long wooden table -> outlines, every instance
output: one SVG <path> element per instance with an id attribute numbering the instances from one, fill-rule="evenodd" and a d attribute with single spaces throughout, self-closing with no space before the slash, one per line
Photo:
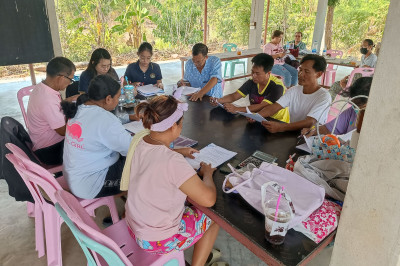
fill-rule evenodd
<path id="1" fill-rule="evenodd" d="M 332 233 L 318 245 L 302 234 L 292 229 L 288 231 L 284 244 L 277 246 L 270 245 L 264 238 L 264 216 L 252 207 L 238 194 L 225 194 L 222 190 L 222 185 L 225 175 L 218 170 L 214 175 L 214 179 L 217 189 L 217 200 L 215 206 L 208 208 L 202 207 L 192 202 L 214 221 L 261 259 L 269 265 L 304 265 L 314 257 L 331 242 L 336 232 Z M 205 96 L 202 102 L 189 102 L 189 109 L 184 116 L 182 134 L 199 142 L 197 149 L 201 149 L 210 143 L 215 144 L 238 153 L 236 159 L 243 160 L 252 154 L 256 149 L 278 157 L 278 165 L 284 167 L 289 154 L 296 152 L 300 153 L 295 148 L 299 132 L 270 133 L 258 123 L 250 124 L 243 116 L 230 114 L 220 107 L 213 107 L 208 103 L 209 98 Z"/>
<path id="2" fill-rule="evenodd" d="M 262 49 L 258 48 L 254 48 L 254 49 L 243 50 L 241 51 L 241 55 L 238 55 L 236 51 L 232 52 L 217 53 L 213 54 L 209 54 L 209 56 L 214 56 L 218 57 L 221 61 L 228 61 L 237 59 L 250 58 L 251 58 L 260 53 L 262 53 Z M 180 57 L 181 62 L 182 80 L 184 77 L 185 65 L 184 65 L 187 60 L 191 59 L 191 56 L 188 56 L 184 57 Z M 250 76 L 249 72 L 248 74 L 237 76 L 231 78 L 225 79 L 227 81 L 241 78 L 245 77 Z M 247 70 L 244 71 L 247 73 Z"/>

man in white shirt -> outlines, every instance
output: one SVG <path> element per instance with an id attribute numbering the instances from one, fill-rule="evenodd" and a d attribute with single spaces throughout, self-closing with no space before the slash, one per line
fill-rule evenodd
<path id="1" fill-rule="evenodd" d="M 306 126 L 309 128 L 316 124 L 317 120 L 321 124 L 325 124 L 328 114 L 329 108 L 327 108 L 331 103 L 331 97 L 328 91 L 320 86 L 317 81 L 320 76 L 325 72 L 327 63 L 325 59 L 318 55 L 310 54 L 307 55 L 301 60 L 298 74 L 299 79 L 298 80 L 299 85 L 295 86 L 290 89 L 275 103 L 265 107 L 258 113 L 264 117 L 269 117 L 284 108 L 289 107 L 290 119 L 290 123 L 283 123 L 272 121 L 265 121 L 261 124 L 271 133 L 289 131 L 300 130 Z"/>

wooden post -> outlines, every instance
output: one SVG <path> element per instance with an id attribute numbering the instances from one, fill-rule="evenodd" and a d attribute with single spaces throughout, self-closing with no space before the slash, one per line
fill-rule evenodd
<path id="1" fill-rule="evenodd" d="M 207 40 L 207 0 L 205 0 L 204 15 L 204 24 L 203 39 L 203 43 L 206 44 Z"/>
<path id="2" fill-rule="evenodd" d="M 264 38 L 264 46 L 266 43 L 267 32 L 268 26 L 269 14 L 270 0 L 268 0 L 267 3 L 266 19 L 265 23 Z"/>
<path id="3" fill-rule="evenodd" d="M 29 64 L 29 68 L 31 79 L 32 85 L 36 85 L 37 84 L 36 81 L 35 73 L 33 68 L 33 64 Z"/>

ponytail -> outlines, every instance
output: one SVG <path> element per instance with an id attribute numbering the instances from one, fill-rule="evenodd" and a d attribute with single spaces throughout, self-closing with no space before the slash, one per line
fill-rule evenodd
<path id="1" fill-rule="evenodd" d="M 150 129 L 152 124 L 158 123 L 172 115 L 176 110 L 178 105 L 178 101 L 174 97 L 170 96 L 164 96 L 159 96 L 154 98 L 148 102 L 142 102 L 136 107 L 135 112 L 141 119 L 143 123 L 144 128 Z"/>
<path id="2" fill-rule="evenodd" d="M 74 118 L 77 112 L 78 108 L 78 106 L 85 103 L 89 100 L 89 96 L 86 94 L 81 94 L 77 99 L 76 103 L 72 102 L 64 101 L 61 102 L 61 107 L 67 119 L 69 119 Z"/>

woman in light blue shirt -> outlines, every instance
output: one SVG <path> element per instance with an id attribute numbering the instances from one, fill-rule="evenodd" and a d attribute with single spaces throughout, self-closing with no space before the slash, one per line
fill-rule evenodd
<path id="1" fill-rule="evenodd" d="M 198 43 L 193 46 L 192 51 L 192 59 L 189 59 L 185 66 L 185 70 L 184 79 L 178 82 L 178 86 L 184 85 L 194 87 L 201 88 L 198 92 L 193 94 L 190 98 L 191 102 L 192 101 L 202 100 L 203 96 L 206 95 L 213 97 L 218 98 L 222 97 L 222 85 L 221 64 L 220 59 L 214 56 L 208 56 L 208 49 L 206 45 L 201 43 Z"/>
<path id="2" fill-rule="evenodd" d="M 125 129 L 117 117 L 110 112 L 118 105 L 120 93 L 120 84 L 108 75 L 98 75 L 90 83 L 87 94 L 83 94 L 78 98 L 76 103 L 72 103 L 62 102 L 61 106 L 68 120 L 65 138 L 63 160 L 64 158 L 63 170 L 64 176 L 72 193 L 76 196 L 86 199 L 90 199 L 114 195 L 121 193 L 120 188 L 120 182 L 126 154 L 127 154 L 132 137 Z"/>

